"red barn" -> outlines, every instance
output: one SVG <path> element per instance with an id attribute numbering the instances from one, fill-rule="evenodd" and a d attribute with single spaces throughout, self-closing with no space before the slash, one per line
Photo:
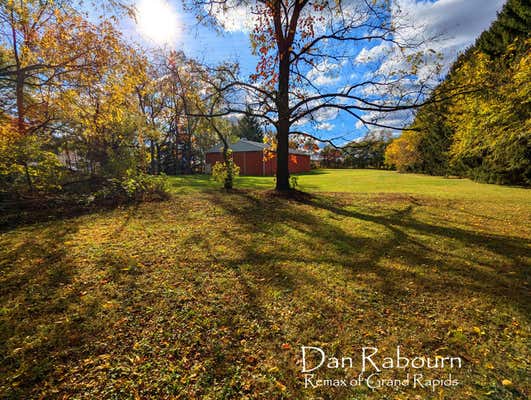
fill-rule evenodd
<path id="1" fill-rule="evenodd" d="M 268 176 L 275 175 L 276 171 L 276 156 L 268 157 L 264 158 L 264 153 L 270 146 L 264 143 L 261 143 L 242 139 L 235 143 L 229 146 L 233 153 L 233 157 L 235 164 L 239 166 L 241 175 Z M 290 173 L 310 172 L 310 155 L 302 151 L 290 149 L 289 162 L 289 169 Z M 212 167 L 215 163 L 223 161 L 222 150 L 222 144 L 210 149 L 206 154 L 206 169 L 209 173 Z"/>

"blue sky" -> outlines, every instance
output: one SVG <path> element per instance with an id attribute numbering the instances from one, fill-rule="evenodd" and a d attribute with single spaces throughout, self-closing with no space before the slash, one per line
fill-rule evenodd
<path id="1" fill-rule="evenodd" d="M 218 16 L 218 21 L 223 22 L 226 28 L 220 35 L 210 28 L 198 24 L 194 15 L 184 11 L 179 0 L 137 0 L 137 4 L 144 14 L 153 11 L 153 7 L 166 7 L 162 17 L 154 16 L 158 30 L 164 31 L 174 24 L 176 31 L 168 43 L 162 45 L 149 38 L 147 33 L 133 21 L 124 21 L 122 25 L 125 35 L 149 47 L 163 47 L 183 50 L 187 55 L 207 64 L 216 64 L 225 60 L 238 61 L 241 67 L 242 75 L 254 73 L 257 59 L 251 54 L 248 32 L 252 17 L 242 8 Z M 414 37 L 421 35 L 427 37 L 438 36 L 438 40 L 431 42 L 426 48 L 432 48 L 442 55 L 443 71 L 448 68 L 460 52 L 472 44 L 479 34 L 490 26 L 505 0 L 394 0 L 394 6 L 410 21 L 413 28 L 404 34 Z M 400 66 L 393 56 L 393 50 L 377 43 L 364 43 L 351 50 L 356 57 L 343 65 L 324 63 L 321 68 L 307 72 L 312 81 L 317 82 L 323 91 L 331 90 L 335 91 L 377 69 L 391 70 Z M 363 136 L 367 133 L 367 128 L 349 116 L 334 112 L 322 112 L 314 118 L 313 122 L 301 125 L 301 129 L 325 139 L 338 137 L 338 144 Z M 385 123 L 395 126 L 405 126 L 411 117 L 409 114 L 386 116 Z M 367 119 L 379 117 L 366 115 Z"/>

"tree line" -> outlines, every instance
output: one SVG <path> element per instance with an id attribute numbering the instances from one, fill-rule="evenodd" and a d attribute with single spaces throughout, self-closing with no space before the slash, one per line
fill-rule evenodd
<path id="1" fill-rule="evenodd" d="M 529 0 L 509 0 L 501 10 L 496 21 L 476 40 L 475 44 L 463 53 L 453 65 L 445 80 L 435 90 L 432 96 L 436 97 L 439 92 L 450 91 L 466 86 L 470 88 L 467 93 L 442 102 L 434 102 L 420 108 L 410 129 L 389 145 L 385 153 L 386 162 L 401 171 L 419 172 L 435 175 L 457 175 L 488 183 L 531 185 L 531 84 L 531 59 L 530 46 L 531 6 Z"/>
<path id="2" fill-rule="evenodd" d="M 320 166 L 328 168 L 385 169 L 392 168 L 385 163 L 385 153 L 388 146 L 392 140 L 392 133 L 387 131 L 379 131 L 370 133 L 358 140 L 352 141 L 341 147 L 333 146 L 329 144 L 324 147 L 320 152 Z"/>

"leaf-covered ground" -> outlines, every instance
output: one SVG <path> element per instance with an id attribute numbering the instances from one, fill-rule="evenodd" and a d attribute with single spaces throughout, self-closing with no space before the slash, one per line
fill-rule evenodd
<path id="1" fill-rule="evenodd" d="M 524 189 L 502 188 L 500 196 L 492 194 L 493 186 L 477 185 L 473 196 L 450 191 L 451 195 L 422 195 L 422 188 L 403 193 L 321 193 L 295 201 L 277 198 L 263 191 L 247 189 L 229 193 L 208 189 L 198 182 L 194 188 L 180 188 L 171 200 L 25 226 L 0 233 L 0 398 L 147 399 L 526 399 L 530 395 L 529 374 L 530 293 L 529 288 L 531 195 Z M 331 355 L 356 355 L 362 346 L 377 346 L 382 353 L 392 354 L 398 344 L 407 355 L 452 355 L 464 358 L 463 369 L 451 371 L 461 385 L 443 390 L 382 388 L 373 392 L 366 387 L 304 389 L 300 362 L 302 345 L 320 346 Z M 322 376 L 357 376 L 359 369 L 352 369 Z M 427 376 L 447 375 L 448 371 L 427 372 Z M 401 376 L 401 371 L 383 373 L 384 377 Z"/>

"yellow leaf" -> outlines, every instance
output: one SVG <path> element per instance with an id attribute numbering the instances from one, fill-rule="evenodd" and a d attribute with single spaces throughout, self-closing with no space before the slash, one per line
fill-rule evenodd
<path id="1" fill-rule="evenodd" d="M 502 380 L 502 385 L 507 386 L 512 385 L 512 382 L 510 380 L 506 379 Z"/>

